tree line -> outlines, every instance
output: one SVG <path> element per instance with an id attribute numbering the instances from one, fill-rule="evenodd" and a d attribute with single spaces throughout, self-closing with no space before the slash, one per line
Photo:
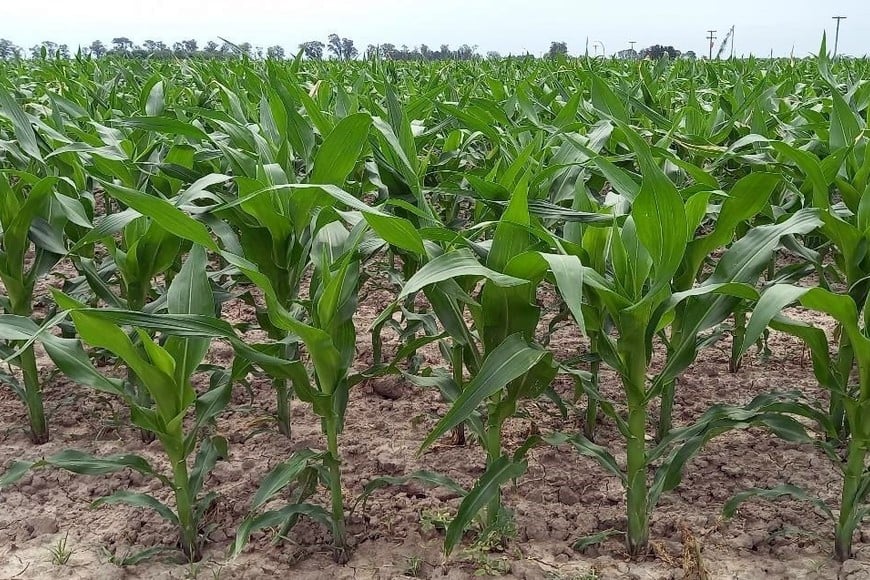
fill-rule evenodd
<path id="1" fill-rule="evenodd" d="M 160 41 L 146 40 L 139 45 L 126 36 L 114 37 L 108 45 L 99 39 L 77 49 L 83 55 L 98 58 L 106 56 L 121 56 L 131 58 L 182 58 L 197 57 L 218 59 L 245 56 L 252 58 L 284 59 L 287 54 L 280 44 L 267 47 L 255 46 L 248 42 L 236 44 L 225 40 L 221 43 L 210 41 L 201 46 L 195 39 L 181 40 L 170 44 Z M 362 54 L 365 58 L 377 57 L 388 60 L 470 60 L 482 58 L 477 45 L 463 44 L 457 48 L 452 48 L 447 44 L 441 44 L 436 50 L 425 44 L 412 47 L 385 43 L 374 45 L 370 43 Z M 352 39 L 331 33 L 325 42 L 314 40 L 301 43 L 297 46 L 306 59 L 319 60 L 326 58 L 338 60 L 352 60 L 360 57 L 360 52 Z M 73 54 L 68 44 L 44 41 L 25 50 L 7 39 L 0 38 L 0 60 L 9 60 L 23 58 L 70 58 Z M 629 50 L 618 51 L 615 56 L 622 58 L 660 58 L 664 56 L 677 57 L 684 53 L 671 46 L 665 46 L 657 44 L 639 51 Z M 568 57 L 568 44 L 563 41 L 553 41 L 544 56 L 548 58 Z M 495 51 L 488 51 L 484 57 L 491 59 L 501 58 L 501 54 Z M 695 56 L 690 50 L 686 55 Z"/>
<path id="2" fill-rule="evenodd" d="M 201 46 L 195 39 L 182 40 L 169 44 L 162 41 L 146 40 L 139 45 L 128 37 L 120 36 L 112 39 L 108 45 L 99 39 L 78 48 L 82 55 L 98 58 L 109 56 L 121 56 L 133 58 L 158 58 L 181 57 L 228 58 L 239 57 L 283 59 L 287 54 L 283 46 L 277 45 L 265 47 L 255 46 L 248 42 L 238 43 L 210 41 Z M 387 43 L 378 45 L 368 45 L 362 56 L 398 60 L 439 60 L 443 59 L 466 60 L 480 57 L 475 46 L 464 44 L 455 49 L 444 43 L 436 51 L 424 44 L 412 48 Z M 327 58 L 339 60 L 352 60 L 360 57 L 360 52 L 352 39 L 331 33 L 325 42 L 314 40 L 298 44 L 298 50 L 303 52 L 305 58 L 316 60 Z M 44 41 L 25 49 L 9 40 L 0 38 L 0 59 L 7 60 L 22 58 L 70 58 L 75 54 L 68 44 Z M 500 56 L 492 51 L 488 56 Z"/>

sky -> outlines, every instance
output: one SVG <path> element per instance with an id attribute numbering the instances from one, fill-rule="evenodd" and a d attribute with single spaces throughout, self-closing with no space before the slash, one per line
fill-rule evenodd
<path id="1" fill-rule="evenodd" d="M 37 5 L 17 0 L 0 0 L 0 36 L 26 48 L 45 40 L 68 44 L 73 50 L 98 38 L 108 45 L 113 37 L 126 36 L 138 44 L 147 39 L 169 43 L 194 37 L 200 44 L 223 37 L 236 43 L 249 42 L 255 46 L 281 45 L 290 52 L 302 41 L 323 40 L 332 32 L 353 39 L 361 53 L 368 44 L 427 45 L 433 49 L 445 43 L 455 48 L 461 44 L 477 45 L 480 52 L 496 51 L 504 54 L 545 53 L 551 41 L 566 41 L 571 54 L 583 54 L 588 40 L 590 54 L 605 48 L 608 54 L 627 48 L 633 40 L 637 49 L 654 44 L 672 45 L 680 50 L 706 54 L 710 43 L 705 39 L 707 29 L 717 29 L 714 54 L 730 26 L 735 26 L 735 54 L 786 55 L 804 56 L 818 51 L 823 31 L 827 31 L 832 49 L 835 24 L 831 16 L 848 16 L 841 24 L 839 50 L 841 54 L 870 55 L 870 1 L 866 0 L 723 0 L 625 0 L 621 1 L 561 0 L 362 0 L 142 0 L 40 0 Z"/>

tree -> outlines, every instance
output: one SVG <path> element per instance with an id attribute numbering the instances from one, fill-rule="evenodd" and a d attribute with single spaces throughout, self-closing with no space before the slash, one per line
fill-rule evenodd
<path id="1" fill-rule="evenodd" d="M 169 48 L 163 41 L 145 40 L 143 43 L 142 48 L 145 54 L 142 56 L 160 56 L 165 57 L 169 55 Z"/>
<path id="2" fill-rule="evenodd" d="M 324 43 L 317 41 L 308 41 L 300 44 L 299 47 L 303 52 L 304 57 L 311 60 L 321 60 L 323 56 L 323 51 L 325 47 Z"/>
<path id="3" fill-rule="evenodd" d="M 663 58 L 675 58 L 680 56 L 682 52 L 669 45 L 666 46 L 657 44 L 643 49 L 639 53 L 640 58 L 645 59 L 647 58 L 656 60 Z"/>
<path id="4" fill-rule="evenodd" d="M 355 48 L 354 43 L 351 39 L 338 37 L 340 36 L 334 33 L 329 35 L 327 46 L 328 51 L 334 55 L 339 60 L 350 60 L 356 58 L 358 55 L 358 50 Z"/>
<path id="5" fill-rule="evenodd" d="M 459 60 L 470 60 L 474 59 L 477 55 L 477 45 L 471 46 L 467 44 L 463 44 L 456 50 L 455 57 Z"/>
<path id="6" fill-rule="evenodd" d="M 32 58 L 53 57 L 59 48 L 57 43 L 50 41 L 44 41 L 39 44 L 32 47 L 30 50 Z"/>
<path id="7" fill-rule="evenodd" d="M 502 57 L 500 53 L 496 51 L 488 51 L 486 55 L 487 59 L 490 60 L 500 60 Z"/>
<path id="8" fill-rule="evenodd" d="M 242 54 L 246 56 L 251 56 L 253 46 L 248 42 L 244 42 L 238 45 L 237 45 Z"/>
<path id="9" fill-rule="evenodd" d="M 220 48 L 217 43 L 213 41 L 209 41 L 203 48 L 203 53 L 209 56 L 214 56 L 220 53 Z"/>
<path id="10" fill-rule="evenodd" d="M 398 55 L 398 51 L 395 45 L 391 43 L 384 43 L 379 46 L 380 52 L 381 57 L 385 59 L 396 59 Z"/>
<path id="11" fill-rule="evenodd" d="M 114 45 L 113 50 L 117 52 L 128 52 L 132 48 L 133 44 L 132 40 L 126 37 L 117 37 L 112 39 L 112 44 Z"/>
<path id="12" fill-rule="evenodd" d="M 353 41 L 347 38 L 343 38 L 342 41 L 345 56 L 345 60 L 349 60 L 354 59 L 359 55 L 358 51 L 354 45 Z"/>
<path id="13" fill-rule="evenodd" d="M 189 54 L 195 54 L 198 50 L 198 42 L 194 39 L 190 39 L 188 40 L 183 40 L 181 43 L 185 51 Z"/>
<path id="14" fill-rule="evenodd" d="M 276 60 L 283 60 L 285 56 L 285 52 L 283 48 L 279 45 L 275 45 L 267 48 L 266 53 L 268 58 Z"/>
<path id="15" fill-rule="evenodd" d="M 546 56 L 547 58 L 568 57 L 568 52 L 567 43 L 563 41 L 552 41 Z"/>
<path id="16" fill-rule="evenodd" d="M 92 57 L 99 58 L 105 56 L 108 51 L 107 47 L 99 40 L 95 40 L 88 46 L 87 51 Z"/>
<path id="17" fill-rule="evenodd" d="M 0 60 L 8 60 L 20 58 L 22 53 L 22 49 L 7 39 L 0 39 Z"/>

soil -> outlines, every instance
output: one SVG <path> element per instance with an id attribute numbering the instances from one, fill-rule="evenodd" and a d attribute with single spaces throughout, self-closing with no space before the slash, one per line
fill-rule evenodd
<path id="1" fill-rule="evenodd" d="M 263 476 L 298 448 L 324 448 L 319 421 L 303 403 L 294 401 L 292 440 L 280 435 L 270 417 L 275 413 L 275 398 L 267 378 L 251 376 L 249 391 L 239 386 L 229 407 L 218 419 L 216 430 L 230 441 L 230 456 L 207 478 L 206 487 L 221 496 L 209 517 L 211 542 L 200 564 L 173 563 L 171 550 L 134 565 L 121 565 L 124 557 L 158 544 L 170 549 L 175 540 L 172 528 L 152 512 L 124 506 L 89 507 L 92 500 L 118 489 L 146 491 L 166 500 L 166 492 L 134 472 L 88 477 L 47 469 L 30 472 L 16 485 L 0 493 L 0 578 L 272 578 L 466 578 L 488 573 L 517 579 L 666 578 L 700 577 L 699 567 L 712 579 L 791 578 L 870 578 L 870 533 L 865 526 L 855 543 L 855 559 L 841 565 L 832 560 L 833 525 L 807 504 L 788 500 L 747 502 L 731 520 L 721 518 L 722 505 L 735 493 L 750 487 L 792 483 L 836 505 L 841 478 L 824 455 L 809 446 L 786 443 L 758 428 L 729 432 L 710 442 L 688 466 L 682 484 L 662 497 L 651 521 L 652 553 L 642 562 L 630 562 L 618 536 L 580 552 L 571 549 L 574 540 L 624 526 L 624 497 L 619 482 L 591 460 L 566 447 L 532 449 L 527 473 L 504 492 L 504 501 L 515 515 L 516 535 L 503 551 L 486 553 L 463 548 L 448 559 L 441 554 L 442 534 L 431 524 L 457 508 L 456 494 L 413 484 L 378 491 L 348 519 L 354 547 L 349 563 L 337 566 L 331 558 L 328 530 L 303 519 L 280 544 L 260 532 L 241 556 L 229 561 L 225 554 Z M 457 447 L 446 437 L 421 456 L 416 452 L 429 430 L 448 408 L 438 394 L 389 376 L 364 382 L 352 390 L 341 444 L 345 491 L 349 504 L 376 475 L 401 475 L 423 468 L 448 475 L 467 487 L 483 472 L 484 456 L 474 443 Z M 67 381 L 41 356 L 51 442 L 35 448 L 22 428 L 26 421 L 25 410 L 9 389 L 0 389 L 0 470 L 19 459 L 36 459 L 70 447 L 98 454 L 134 451 L 162 467 L 159 443 L 143 444 L 118 401 Z M 808 355 L 798 340 L 773 332 L 767 359 L 750 354 L 737 374 L 728 373 L 730 341 L 727 337 L 705 350 L 679 380 L 674 417 L 675 426 L 688 425 L 714 403 L 744 404 L 761 392 L 798 389 L 823 399 L 813 377 Z M 520 417 L 509 421 L 504 438 L 506 448 L 515 449 L 532 431 L 575 431 L 582 426 L 582 408 L 572 409 L 567 421 L 551 403 L 526 401 Z M 372 284 L 358 313 L 358 364 L 362 368 L 371 361 L 370 323 L 393 296 Z M 582 354 L 585 343 L 572 325 L 560 325 L 549 343 L 559 360 Z M 595 441 L 612 449 L 618 461 L 625 459 L 614 423 L 602 416 Z M 64 538 L 72 555 L 64 565 L 53 564 L 51 552 Z M 252 319 L 250 306 L 225 304 L 226 318 Z M 227 363 L 233 354 L 230 347 L 215 342 L 210 362 Z M 603 391 L 618 400 L 619 386 L 613 373 L 602 372 Z M 444 365 L 436 348 L 424 349 L 425 365 Z M 572 381 L 560 376 L 556 391 L 571 400 Z M 791 314 L 829 328 L 829 321 L 803 312 Z M 387 332 L 387 355 L 395 350 L 396 336 Z M 545 294 L 541 301 L 552 307 L 553 295 Z"/>

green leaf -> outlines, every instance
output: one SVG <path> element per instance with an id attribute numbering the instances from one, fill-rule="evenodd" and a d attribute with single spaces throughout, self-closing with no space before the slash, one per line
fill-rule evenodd
<path id="1" fill-rule="evenodd" d="M 201 490 L 206 477 L 212 470 L 219 459 L 226 459 L 228 455 L 227 440 L 223 437 L 215 436 L 205 439 L 201 444 L 200 449 L 195 459 L 193 467 L 190 472 L 188 493 L 192 497 L 197 497 Z M 197 431 L 192 431 L 191 434 L 195 436 Z"/>
<path id="2" fill-rule="evenodd" d="M 196 314 L 209 316 L 215 314 L 215 303 L 210 281 L 206 270 L 207 258 L 205 250 L 200 246 L 194 245 L 177 276 L 175 276 L 167 292 L 167 307 L 169 314 Z M 170 336 L 163 346 L 176 362 L 175 377 L 177 384 L 185 384 L 202 361 L 210 345 L 210 340 L 206 338 L 186 338 Z"/>
<path id="3" fill-rule="evenodd" d="M 457 514 L 449 525 L 446 533 L 444 547 L 445 553 L 449 555 L 461 540 L 465 530 L 479 511 L 489 504 L 493 497 L 498 494 L 501 486 L 512 479 L 520 477 L 527 470 L 527 461 L 515 461 L 507 457 L 500 457 L 490 465 L 471 491 L 465 496 L 460 505 Z"/>
<path id="4" fill-rule="evenodd" d="M 313 170 L 309 180 L 313 184 L 318 184 L 342 186 L 356 165 L 367 142 L 372 120 L 368 113 L 357 113 L 346 117 L 340 121 L 325 139 L 315 157 Z"/>
<path id="5" fill-rule="evenodd" d="M 144 493 L 131 492 L 126 490 L 119 490 L 109 495 L 98 499 L 91 503 L 91 507 L 95 508 L 105 505 L 121 504 L 128 505 L 135 507 L 148 508 L 153 510 L 166 520 L 175 525 L 179 525 L 178 519 L 175 513 L 169 507 L 152 496 Z"/>
<path id="6" fill-rule="evenodd" d="M 360 496 L 357 498 L 351 511 L 354 511 L 360 503 L 364 504 L 373 492 L 386 487 L 407 485 L 410 481 L 415 481 L 431 487 L 441 487 L 449 490 L 455 493 L 461 497 L 466 495 L 467 491 L 450 478 L 441 474 L 425 470 L 420 470 L 407 475 L 394 477 L 384 476 L 375 478 L 366 483 Z"/>
<path id="7" fill-rule="evenodd" d="M 279 527 L 295 516 L 304 515 L 328 527 L 332 527 L 332 519 L 330 513 L 321 507 L 305 503 L 287 505 L 280 510 L 270 511 L 245 519 L 241 524 L 236 532 L 236 538 L 229 557 L 236 557 L 242 552 L 252 533 L 261 529 Z"/>
<path id="8" fill-rule="evenodd" d="M 151 117 L 130 117 L 118 120 L 117 123 L 119 126 L 143 130 L 149 132 L 183 136 L 198 141 L 208 141 L 209 137 L 205 132 L 191 124 L 179 120 L 175 118 L 150 116 Z"/>
<path id="9" fill-rule="evenodd" d="M 126 187 L 105 182 L 100 182 L 108 194 L 131 208 L 152 219 L 163 228 L 174 235 L 194 242 L 213 251 L 218 251 L 217 246 L 205 226 L 168 202 L 157 197 Z"/>
<path id="10" fill-rule="evenodd" d="M 785 484 L 770 488 L 751 488 L 735 495 L 727 502 L 723 508 L 723 517 L 728 518 L 733 517 L 740 505 L 745 502 L 756 497 L 769 500 L 773 500 L 788 497 L 809 503 L 827 515 L 831 520 L 835 520 L 833 513 L 826 503 L 820 499 L 809 495 L 804 489 L 791 485 Z"/>
<path id="11" fill-rule="evenodd" d="M 264 477 L 252 501 L 251 511 L 256 511 L 273 498 L 278 493 L 297 478 L 311 463 L 321 457 L 323 453 L 318 453 L 309 449 L 303 449 L 294 453 L 289 460 L 278 465 Z"/>
<path id="12" fill-rule="evenodd" d="M 7 91 L 3 86 L 0 86 L 0 112 L 12 121 L 13 129 L 16 140 L 25 152 L 38 161 L 42 162 L 43 160 L 38 144 L 37 139 L 30 120 L 25 112 L 18 103 L 12 94 Z"/>
<path id="13" fill-rule="evenodd" d="M 677 189 L 655 162 L 648 144 L 630 127 L 620 124 L 619 126 L 628 138 L 630 144 L 637 156 L 643 178 L 639 194 L 632 204 L 631 214 L 634 220 L 637 231 L 637 235 L 653 260 L 654 268 L 654 284 L 647 294 L 648 297 L 656 295 L 671 279 L 682 261 L 687 241 L 687 222 L 684 204 Z"/>
<path id="14" fill-rule="evenodd" d="M 448 412 L 435 426 L 421 445 L 421 451 L 432 445 L 436 440 L 448 431 L 467 420 L 481 403 L 513 381 L 528 372 L 544 358 L 550 356 L 546 351 L 529 346 L 519 333 L 510 336 L 487 356 L 478 372 L 466 386 L 462 393 L 453 404 Z"/>
<path id="15" fill-rule="evenodd" d="M 401 299 L 430 285 L 457 277 L 467 276 L 482 277 L 487 279 L 500 286 L 517 286 L 528 283 L 528 281 L 499 273 L 482 265 L 469 250 L 459 249 L 438 256 L 423 266 L 407 281 L 398 298 Z"/>

